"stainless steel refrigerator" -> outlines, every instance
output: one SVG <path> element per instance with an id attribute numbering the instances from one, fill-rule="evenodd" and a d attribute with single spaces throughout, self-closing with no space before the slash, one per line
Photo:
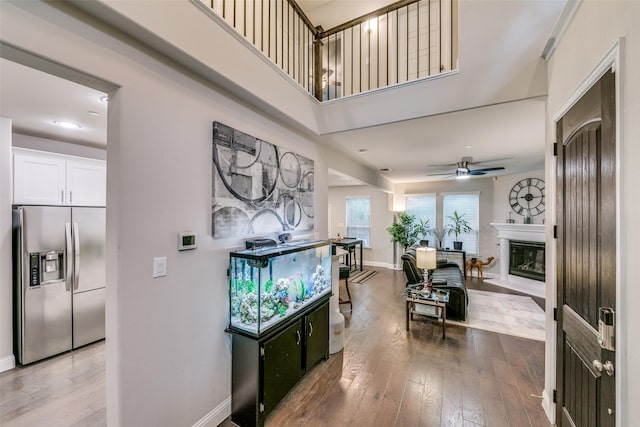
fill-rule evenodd
<path id="1" fill-rule="evenodd" d="M 96 207 L 28 206 L 13 206 L 13 229 L 15 344 L 19 364 L 28 364 L 90 343 L 105 338 L 105 208 Z"/>

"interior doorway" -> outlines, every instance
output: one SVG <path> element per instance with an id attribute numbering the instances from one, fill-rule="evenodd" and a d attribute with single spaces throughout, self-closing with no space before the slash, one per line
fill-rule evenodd
<path id="1" fill-rule="evenodd" d="M 75 193 L 63 192 L 59 204 L 69 206 L 81 204 L 94 206 L 104 214 L 106 203 L 107 116 L 109 93 L 115 90 L 114 86 L 60 65 L 8 46 L 2 45 L 0 64 L 0 114 L 10 130 L 2 133 L 12 142 L 0 144 L 2 164 L 13 165 L 13 152 L 47 156 L 65 162 L 65 179 L 76 176 L 86 188 L 93 176 L 86 175 L 88 168 L 76 166 L 84 164 L 103 165 L 101 181 L 103 188 L 102 202 L 88 201 L 79 202 L 79 190 Z M 16 357 L 14 322 L 18 320 L 13 312 L 12 290 L 15 286 L 10 267 L 7 276 L 4 267 L 1 285 L 0 311 L 3 315 L 0 330 L 0 370 L 4 384 L 14 384 L 16 388 L 3 387 L 3 393 L 12 393 L 12 398 L 3 399 L 2 405 L 8 402 L 13 406 L 1 408 L 2 424 L 33 425 L 45 423 L 56 415 L 46 410 L 65 407 L 65 400 L 82 395 L 86 404 L 77 411 L 71 411 L 80 424 L 106 425 L 106 392 L 105 387 L 106 341 L 93 335 L 85 339 L 77 334 L 72 335 L 79 344 L 75 349 L 22 366 L 15 367 Z M 1 199 L 3 213 L 9 211 L 9 222 L 2 221 L 2 235 L 11 236 L 11 205 L 15 202 L 12 172 L 8 172 L 9 179 L 0 179 L 1 193 L 10 195 Z M 29 392 L 36 386 L 44 394 L 38 400 Z M 93 266 L 84 263 L 85 278 Z M 78 241 L 89 238 L 86 232 Z M 9 237 L 9 257 L 12 251 Z M 77 298 L 77 308 L 83 298 Z M 21 378 L 10 382 L 7 378 Z M 83 317 L 76 311 L 74 316 Z M 104 227 L 103 240 L 107 233 Z M 8 252 L 3 249 L 3 256 Z"/>

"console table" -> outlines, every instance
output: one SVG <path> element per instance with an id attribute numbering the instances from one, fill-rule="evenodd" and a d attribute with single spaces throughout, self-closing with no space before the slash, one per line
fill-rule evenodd
<path id="1" fill-rule="evenodd" d="M 359 263 L 360 271 L 363 271 L 363 240 L 359 239 L 351 238 L 343 238 L 339 240 L 335 239 L 329 239 L 334 249 L 334 255 L 335 253 L 335 248 L 340 247 L 348 252 L 347 257 L 347 265 L 349 266 L 350 270 L 357 269 L 358 265 L 355 256 L 355 251 L 358 245 L 360 246 Z M 353 255 L 353 263 L 352 260 L 352 253 Z"/>

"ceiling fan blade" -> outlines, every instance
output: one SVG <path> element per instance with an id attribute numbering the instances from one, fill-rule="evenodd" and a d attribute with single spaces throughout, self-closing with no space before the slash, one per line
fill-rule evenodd
<path id="1" fill-rule="evenodd" d="M 476 169 L 469 171 L 470 175 L 483 175 L 490 171 L 502 170 L 506 169 L 503 167 L 493 167 L 489 168 L 484 168 Z"/>
<path id="2" fill-rule="evenodd" d="M 478 164 L 491 163 L 500 161 L 504 161 L 513 159 L 513 157 L 506 157 L 502 158 L 498 158 L 483 160 L 470 162 L 468 163 L 476 165 Z"/>
<path id="3" fill-rule="evenodd" d="M 443 176 L 450 175 L 454 176 L 455 174 L 454 172 L 453 174 L 450 172 L 446 172 L 444 173 L 440 173 L 428 174 L 425 176 Z"/>

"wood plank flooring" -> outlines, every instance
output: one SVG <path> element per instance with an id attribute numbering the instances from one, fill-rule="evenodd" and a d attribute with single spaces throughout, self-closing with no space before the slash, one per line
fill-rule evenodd
<path id="1" fill-rule="evenodd" d="M 106 425 L 105 355 L 105 345 L 104 341 L 24 367 L 18 367 L 0 374 L 0 425 L 4 427 L 89 427 Z"/>
<path id="2" fill-rule="evenodd" d="M 349 284 L 355 308 L 350 316 L 343 306 L 346 319 L 345 349 L 311 371 L 286 397 L 267 420 L 266 426 L 480 426 L 531 427 L 550 426 L 541 404 L 540 396 L 544 387 L 544 343 L 530 340 L 447 324 L 447 338 L 443 341 L 441 326 L 429 318 L 417 316 L 409 332 L 405 332 L 403 291 L 405 278 L 402 272 L 380 270 L 380 274 L 361 284 Z M 470 288 L 502 292 L 500 287 L 490 289 L 477 278 L 470 279 L 466 282 Z M 223 425 L 234 425 L 228 421 Z"/>
<path id="3" fill-rule="evenodd" d="M 355 308 L 351 314 L 342 306 L 346 318 L 345 349 L 314 368 L 285 398 L 267 420 L 267 427 L 286 426 L 510 426 L 549 426 L 539 397 L 544 386 L 544 343 L 447 324 L 447 339 L 442 341 L 440 325 L 428 318 L 416 316 L 409 333 L 405 331 L 404 301 L 401 295 L 404 288 L 404 273 L 382 269 L 379 274 L 361 284 L 349 283 Z M 23 368 L 19 368 L 0 374 L 0 423 L 3 427 L 30 426 L 106 426 L 103 342 Z M 479 279 L 469 279 L 466 284 L 471 288 L 487 290 Z M 223 426 L 232 426 L 231 421 L 224 421 Z"/>

